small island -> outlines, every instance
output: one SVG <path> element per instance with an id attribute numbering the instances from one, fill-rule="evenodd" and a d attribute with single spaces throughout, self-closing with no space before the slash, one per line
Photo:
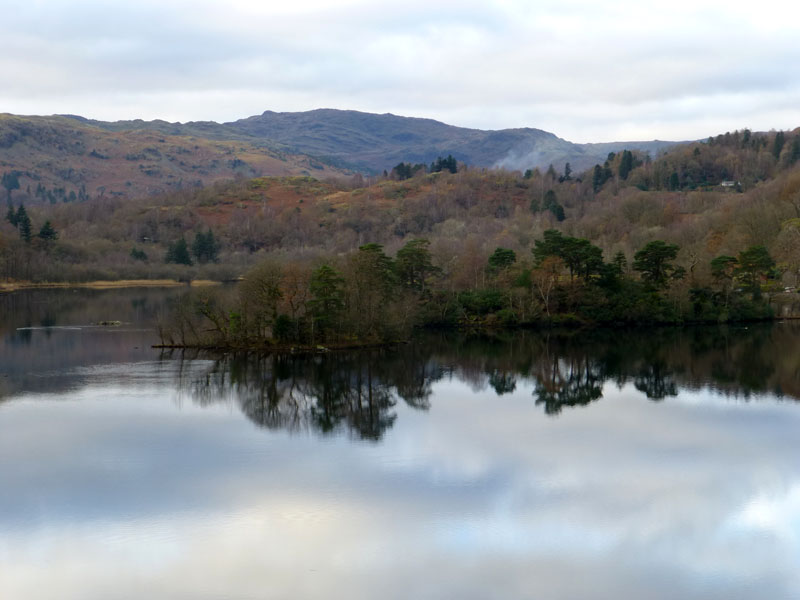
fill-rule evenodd
<path id="1" fill-rule="evenodd" d="M 696 264 L 689 271 L 675 263 L 680 247 L 660 240 L 651 241 L 635 253 L 631 261 L 620 251 L 606 262 L 601 249 L 584 238 L 572 237 L 552 228 L 534 243 L 528 256 L 520 256 L 512 249 L 498 247 L 486 258 L 476 253 L 467 273 L 448 272 L 448 265 L 434 263 L 428 239 L 411 239 L 391 258 L 380 244 L 368 243 L 343 256 L 320 258 L 317 264 L 269 259 L 256 266 L 233 288 L 202 288 L 181 298 L 158 329 L 162 347 L 237 350 L 325 352 L 330 349 L 390 344 L 407 341 L 415 328 L 455 328 L 479 330 L 506 327 L 609 325 L 618 326 L 733 322 L 771 319 L 775 316 L 765 295 L 779 291 L 779 271 L 765 246 L 751 246 L 734 256 L 718 255 L 707 265 L 708 281 L 702 281 Z M 451 287 L 456 277 L 468 277 L 474 284 L 468 290 Z"/>

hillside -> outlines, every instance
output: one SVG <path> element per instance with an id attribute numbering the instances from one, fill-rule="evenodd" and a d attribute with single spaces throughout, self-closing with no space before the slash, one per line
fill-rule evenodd
<path id="1" fill-rule="evenodd" d="M 41 185 L 50 190 L 62 190 L 67 198 L 71 191 L 82 196 L 115 195 L 130 197 L 156 194 L 236 176 L 305 175 L 321 176 L 343 170 L 377 175 L 401 162 L 429 164 L 440 156 L 453 155 L 459 162 L 475 167 L 496 167 L 521 171 L 553 164 L 560 172 L 568 161 L 575 172 L 586 168 L 625 148 L 656 154 L 672 144 L 668 142 L 628 142 L 597 144 L 574 144 L 542 130 L 525 128 L 490 131 L 455 127 L 434 120 L 326 109 L 305 112 L 281 113 L 270 112 L 228 123 L 202 122 L 176 123 L 136 120 L 112 122 L 93 121 L 79 116 L 27 117 L 0 115 L 0 172 L 19 171 L 23 190 Z"/>
<path id="2" fill-rule="evenodd" d="M 100 127 L 93 123 L 73 117 L 21 117 L 0 113 L 0 173 L 16 173 L 20 186 L 17 195 L 29 201 L 35 200 L 56 202 L 104 196 L 140 197 L 206 185 L 219 180 L 240 177 L 337 174 L 339 171 L 306 156 L 294 155 L 244 141 L 216 139 L 190 134 L 178 128 L 170 133 L 160 131 L 156 128 L 118 129 Z"/>
<path id="3" fill-rule="evenodd" d="M 337 164 L 378 172 L 402 161 L 428 164 L 439 156 L 451 154 L 458 160 L 470 166 L 497 167 L 523 171 L 529 168 L 546 168 L 550 163 L 561 169 L 569 161 L 575 170 L 585 169 L 597 162 L 602 162 L 609 152 L 629 148 L 654 153 L 669 146 L 670 142 L 625 142 L 606 144 L 574 144 L 541 129 L 523 128 L 496 130 L 480 130 L 452 126 L 430 119 L 403 117 L 390 114 L 377 114 L 327 109 L 298 113 L 279 113 L 268 111 L 260 115 L 225 124 L 240 133 L 279 142 L 301 153 L 322 157 Z"/>
<path id="4" fill-rule="evenodd" d="M 796 285 L 800 267 L 800 131 L 764 134 L 741 132 L 717 136 L 708 142 L 678 146 L 654 161 L 637 152 L 622 152 L 586 171 L 566 177 L 533 169 L 528 175 L 499 169 L 468 169 L 455 173 L 421 173 L 401 181 L 381 177 L 362 183 L 355 178 L 267 177 L 216 183 L 203 189 L 186 189 L 155 197 L 94 199 L 84 202 L 27 204 L 34 235 L 48 219 L 61 236 L 55 244 L 24 243 L 10 222 L 0 222 L 0 276 L 23 279 L 152 278 L 174 276 L 236 277 L 267 255 L 313 260 L 320 256 L 339 256 L 370 242 L 382 244 L 391 252 L 413 238 L 429 238 L 436 262 L 452 274 L 454 288 L 464 287 L 481 278 L 488 254 L 499 245 L 529 257 L 532 243 L 551 227 L 590 240 L 602 249 L 607 259 L 621 252 L 629 259 L 648 241 L 662 239 L 681 246 L 680 262 L 694 278 L 709 280 L 709 260 L 720 254 L 735 255 L 748 246 L 764 245 L 782 266 L 787 285 Z M 220 245 L 219 262 L 190 268 L 163 262 L 168 248 L 183 236 L 188 242 L 210 228 Z M 131 257 L 133 246 L 148 258 Z"/>

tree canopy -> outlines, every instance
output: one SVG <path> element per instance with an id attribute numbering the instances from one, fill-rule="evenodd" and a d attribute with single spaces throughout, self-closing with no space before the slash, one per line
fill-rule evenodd
<path id="1" fill-rule="evenodd" d="M 665 288 L 670 280 L 681 279 L 685 274 L 685 269 L 670 262 L 676 258 L 679 248 L 676 244 L 667 243 L 661 240 L 656 240 L 649 243 L 635 254 L 632 268 L 641 273 L 642 280 L 657 290 Z"/>

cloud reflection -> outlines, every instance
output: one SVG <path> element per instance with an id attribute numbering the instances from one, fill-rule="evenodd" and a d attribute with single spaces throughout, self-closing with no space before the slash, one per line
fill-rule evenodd
<path id="1" fill-rule="evenodd" d="M 89 373 L 86 386 L 51 396 L 22 394 L 0 408 L 0 597 L 81 599 L 162 597 L 183 598 L 461 597 L 670 598 L 795 598 L 800 592 L 796 563 L 800 547 L 797 539 L 800 406 L 760 391 L 759 402 L 731 402 L 756 384 L 751 377 L 739 386 L 699 375 L 698 364 L 717 364 L 707 337 L 691 338 L 693 353 L 685 354 L 685 339 L 660 338 L 664 368 L 679 388 L 677 396 L 653 403 L 639 384 L 639 363 L 584 341 L 525 341 L 559 367 L 558 374 L 587 373 L 600 380 L 602 397 L 581 408 L 563 406 L 555 419 L 534 402 L 537 394 L 536 361 L 517 346 L 470 344 L 431 346 L 432 353 L 414 357 L 382 356 L 355 363 L 336 361 L 334 388 L 356 383 L 370 365 L 376 388 L 394 399 L 384 409 L 395 417 L 378 442 L 358 443 L 361 424 L 344 411 L 337 427 L 321 436 L 309 407 L 304 428 L 262 418 L 263 412 L 244 410 L 265 385 L 301 391 L 309 406 L 325 398 L 325 368 L 318 363 L 286 365 L 164 361 L 155 376 L 142 369 L 121 387 L 114 373 Z M 757 338 L 727 339 L 728 360 L 750 352 Z M 515 385 L 476 389 L 474 382 L 501 372 L 514 377 Z M 778 366 L 767 374 L 766 388 L 783 376 Z M 425 397 L 423 408 L 400 399 Z"/>

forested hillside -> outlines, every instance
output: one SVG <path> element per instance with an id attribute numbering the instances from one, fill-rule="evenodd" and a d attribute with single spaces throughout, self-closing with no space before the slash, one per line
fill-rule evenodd
<path id="1" fill-rule="evenodd" d="M 81 278 L 152 277 L 173 273 L 191 277 L 195 269 L 214 270 L 219 277 L 235 277 L 267 254 L 308 259 L 342 254 L 367 243 L 379 243 L 391 253 L 411 238 L 428 238 L 434 259 L 458 289 L 482 284 L 485 259 L 498 245 L 528 257 L 534 242 L 550 227 L 590 241 L 603 250 L 607 258 L 621 252 L 629 259 L 649 241 L 660 239 L 679 245 L 678 261 L 694 279 L 710 279 L 709 261 L 717 255 L 732 255 L 752 245 L 765 245 L 783 268 L 783 278 L 793 286 L 800 263 L 797 244 L 800 233 L 800 138 L 797 131 L 760 134 L 745 131 L 716 137 L 705 142 L 684 145 L 655 160 L 636 152 L 621 152 L 581 174 L 564 168 L 519 172 L 465 168 L 429 173 L 430 167 L 395 169 L 388 177 L 321 180 L 309 177 L 255 178 L 131 200 L 107 196 L 80 202 L 22 202 L 33 229 L 28 243 L 7 217 L 0 226 L 3 278 L 45 280 Z M 190 247 L 198 233 L 212 231 L 218 250 L 211 261 L 192 259 L 192 267 L 163 262 L 169 248 L 183 238 Z M 15 217 L 23 197 L 12 174 L 5 173 L 3 183 Z M 49 220 L 58 240 L 44 240 L 36 236 Z"/>

